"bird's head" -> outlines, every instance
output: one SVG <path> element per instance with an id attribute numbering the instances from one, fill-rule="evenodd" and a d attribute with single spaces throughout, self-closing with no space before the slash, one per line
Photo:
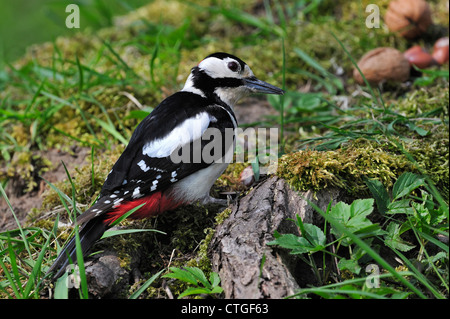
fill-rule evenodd
<path id="1" fill-rule="evenodd" d="M 199 94 L 206 97 L 217 97 L 224 102 L 231 106 L 235 105 L 239 99 L 253 93 L 278 94 L 284 94 L 284 91 L 277 87 L 256 78 L 249 66 L 239 58 L 230 54 L 219 52 L 208 56 L 200 62 L 197 66 L 193 68 L 182 91 L 188 91 Z"/>

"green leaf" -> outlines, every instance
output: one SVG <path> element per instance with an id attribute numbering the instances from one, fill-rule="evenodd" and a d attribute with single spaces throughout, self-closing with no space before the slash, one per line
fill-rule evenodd
<path id="1" fill-rule="evenodd" d="M 284 248 L 292 250 L 290 254 L 300 254 L 309 252 L 313 247 L 311 245 L 304 237 L 300 237 L 293 234 L 284 234 L 282 235 L 281 235 L 273 241 L 267 243 L 267 245 L 277 245 L 283 248 Z"/>
<path id="2" fill-rule="evenodd" d="M 197 280 L 193 274 L 183 269 L 182 269 L 175 267 L 171 267 L 169 268 L 171 272 L 162 276 L 164 278 L 172 278 L 180 280 L 193 285 L 198 286 L 198 284 Z"/>
<path id="3" fill-rule="evenodd" d="M 350 205 L 350 210 L 352 219 L 365 217 L 368 215 L 372 213 L 373 209 L 374 200 L 372 199 L 359 199 L 359 200 L 352 201 L 354 202 Z"/>
<path id="4" fill-rule="evenodd" d="M 365 181 L 365 182 L 368 187 L 370 191 L 374 197 L 378 210 L 381 214 L 385 214 L 387 212 L 388 208 L 387 208 L 390 202 L 390 198 L 387 191 L 386 190 L 382 183 L 378 180 L 373 179 L 369 179 Z"/>
<path id="5" fill-rule="evenodd" d="M 218 274 L 219 273 L 213 272 L 211 272 L 210 277 L 211 286 L 215 288 L 219 285 L 221 280 Z"/>
<path id="6" fill-rule="evenodd" d="M 408 199 L 404 199 L 402 200 L 394 201 L 388 205 L 388 209 L 387 214 L 413 214 L 414 212 L 410 204 L 410 200 Z"/>
<path id="7" fill-rule="evenodd" d="M 418 126 L 411 122 L 408 122 L 407 126 L 411 129 L 413 130 L 421 136 L 425 136 L 429 134 L 430 132 Z"/>
<path id="8" fill-rule="evenodd" d="M 421 177 L 413 173 L 409 172 L 404 172 L 398 179 L 395 183 L 393 187 L 392 193 L 393 193 L 394 200 L 405 196 L 409 194 L 415 189 L 419 187 L 424 185 L 424 178 Z"/>
<path id="9" fill-rule="evenodd" d="M 373 209 L 374 199 L 370 198 L 371 199 L 360 199 L 353 201 L 351 205 L 341 202 L 338 203 L 331 208 L 330 213 L 330 217 L 334 219 L 347 229 L 349 231 L 362 237 L 366 237 L 369 235 L 373 235 L 379 227 L 378 225 L 374 225 L 366 216 L 372 213 Z M 331 233 L 335 235 L 339 238 L 344 236 L 344 234 L 336 228 L 332 226 Z M 345 245 L 349 245 L 352 241 L 349 239 L 344 239 L 342 243 Z"/>
<path id="10" fill-rule="evenodd" d="M 178 299 L 180 299 L 184 297 L 189 295 L 200 294 L 210 294 L 211 292 L 211 290 L 206 288 L 198 287 L 189 287 L 181 293 L 178 297 Z"/>
<path id="11" fill-rule="evenodd" d="M 406 252 L 414 248 L 416 246 L 410 245 L 409 245 L 400 237 L 402 233 L 401 230 L 401 226 L 395 222 L 390 222 L 386 229 L 387 233 L 384 238 L 385 238 L 385 244 L 389 247 L 390 247 L 394 248 L 403 252 Z"/>
<path id="12" fill-rule="evenodd" d="M 293 234 L 285 234 L 281 235 L 277 233 L 274 234 L 275 240 L 266 244 L 268 245 L 277 245 L 283 248 L 291 249 L 291 254 L 300 254 L 313 252 L 323 250 L 326 244 L 326 238 L 322 230 L 318 227 L 312 224 L 302 223 L 301 232 L 302 230 L 302 237 L 297 236 Z"/>
<path id="13" fill-rule="evenodd" d="M 211 294 L 220 293 L 224 290 L 218 285 L 220 282 L 220 278 L 218 274 L 213 272 L 210 275 L 210 281 L 208 281 L 203 271 L 196 267 L 186 267 L 182 268 L 172 267 L 170 269 L 172 272 L 161 277 L 166 278 L 172 278 L 180 280 L 195 286 L 187 288 L 184 292 L 180 294 L 178 298 L 181 298 L 188 295 L 197 294 Z"/>
<path id="14" fill-rule="evenodd" d="M 326 238 L 322 230 L 318 227 L 312 224 L 304 223 L 304 228 L 306 232 L 308 235 L 308 240 L 315 249 L 315 250 L 319 250 L 323 248 L 326 244 Z"/>
<path id="15" fill-rule="evenodd" d="M 338 268 L 341 270 L 348 270 L 353 273 L 355 274 L 359 274 L 361 270 L 361 268 L 356 260 L 350 259 L 350 260 L 343 258 L 338 262 Z"/>
<path id="16" fill-rule="evenodd" d="M 211 285 L 207 279 L 203 271 L 200 269 L 196 267 L 184 267 L 184 269 L 185 269 L 193 275 L 196 279 L 198 281 L 205 287 L 209 289 L 211 288 Z"/>

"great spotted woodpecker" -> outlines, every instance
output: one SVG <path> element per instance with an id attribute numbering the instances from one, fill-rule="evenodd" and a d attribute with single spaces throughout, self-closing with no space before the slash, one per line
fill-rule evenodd
<path id="1" fill-rule="evenodd" d="M 251 93 L 284 94 L 283 90 L 257 79 L 247 64 L 233 55 L 219 52 L 209 55 L 193 68 L 182 90 L 165 99 L 137 126 L 126 148 L 112 168 L 101 190 L 99 198 L 96 203 L 77 218 L 77 224 L 82 227 L 79 235 L 83 254 L 97 241 L 116 219 L 139 205 L 144 205 L 129 217 L 139 219 L 155 216 L 163 212 L 197 201 L 204 203 L 220 202 L 209 195 L 210 188 L 229 164 L 223 159 L 227 152 L 234 150 L 234 139 L 226 139 L 226 131 L 237 129 L 237 123 L 233 107 L 239 99 Z M 76 249 L 75 238 L 72 238 L 60 253 L 49 271 L 54 273 L 54 279 L 61 276 L 71 261 L 76 261 Z M 192 158 L 210 143 L 209 138 L 204 138 L 211 129 L 222 134 L 214 136 L 221 147 L 211 155 L 212 160 L 206 160 L 202 155 L 198 161 Z M 187 150 L 190 156 L 184 156 L 179 153 Z"/>

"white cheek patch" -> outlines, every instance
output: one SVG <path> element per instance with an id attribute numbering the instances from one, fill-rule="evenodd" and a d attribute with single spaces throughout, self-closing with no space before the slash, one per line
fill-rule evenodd
<path id="1" fill-rule="evenodd" d="M 201 137 L 208 127 L 212 119 L 207 112 L 201 112 L 194 117 L 190 118 L 183 122 L 169 133 L 169 134 L 162 138 L 154 140 L 144 145 L 142 151 L 143 155 L 160 158 L 170 156 L 177 148 L 189 143 L 192 141 Z M 138 163 L 142 170 L 146 171 L 147 167 L 144 161 Z"/>
<path id="2" fill-rule="evenodd" d="M 227 65 L 228 63 L 233 61 L 239 63 L 231 58 L 220 59 L 215 57 L 210 57 L 205 59 L 198 64 L 199 68 L 203 70 L 206 74 L 213 78 L 223 78 L 227 77 L 232 78 L 241 78 L 240 74 L 230 70 Z"/>

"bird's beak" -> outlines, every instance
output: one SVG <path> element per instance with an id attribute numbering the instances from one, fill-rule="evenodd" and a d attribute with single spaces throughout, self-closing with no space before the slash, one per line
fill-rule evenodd
<path id="1" fill-rule="evenodd" d="M 244 82 L 246 87 L 251 91 L 255 93 L 275 94 L 279 95 L 283 95 L 284 91 L 281 89 L 266 82 L 260 80 L 255 77 L 247 77 L 249 78 L 244 78 Z"/>

